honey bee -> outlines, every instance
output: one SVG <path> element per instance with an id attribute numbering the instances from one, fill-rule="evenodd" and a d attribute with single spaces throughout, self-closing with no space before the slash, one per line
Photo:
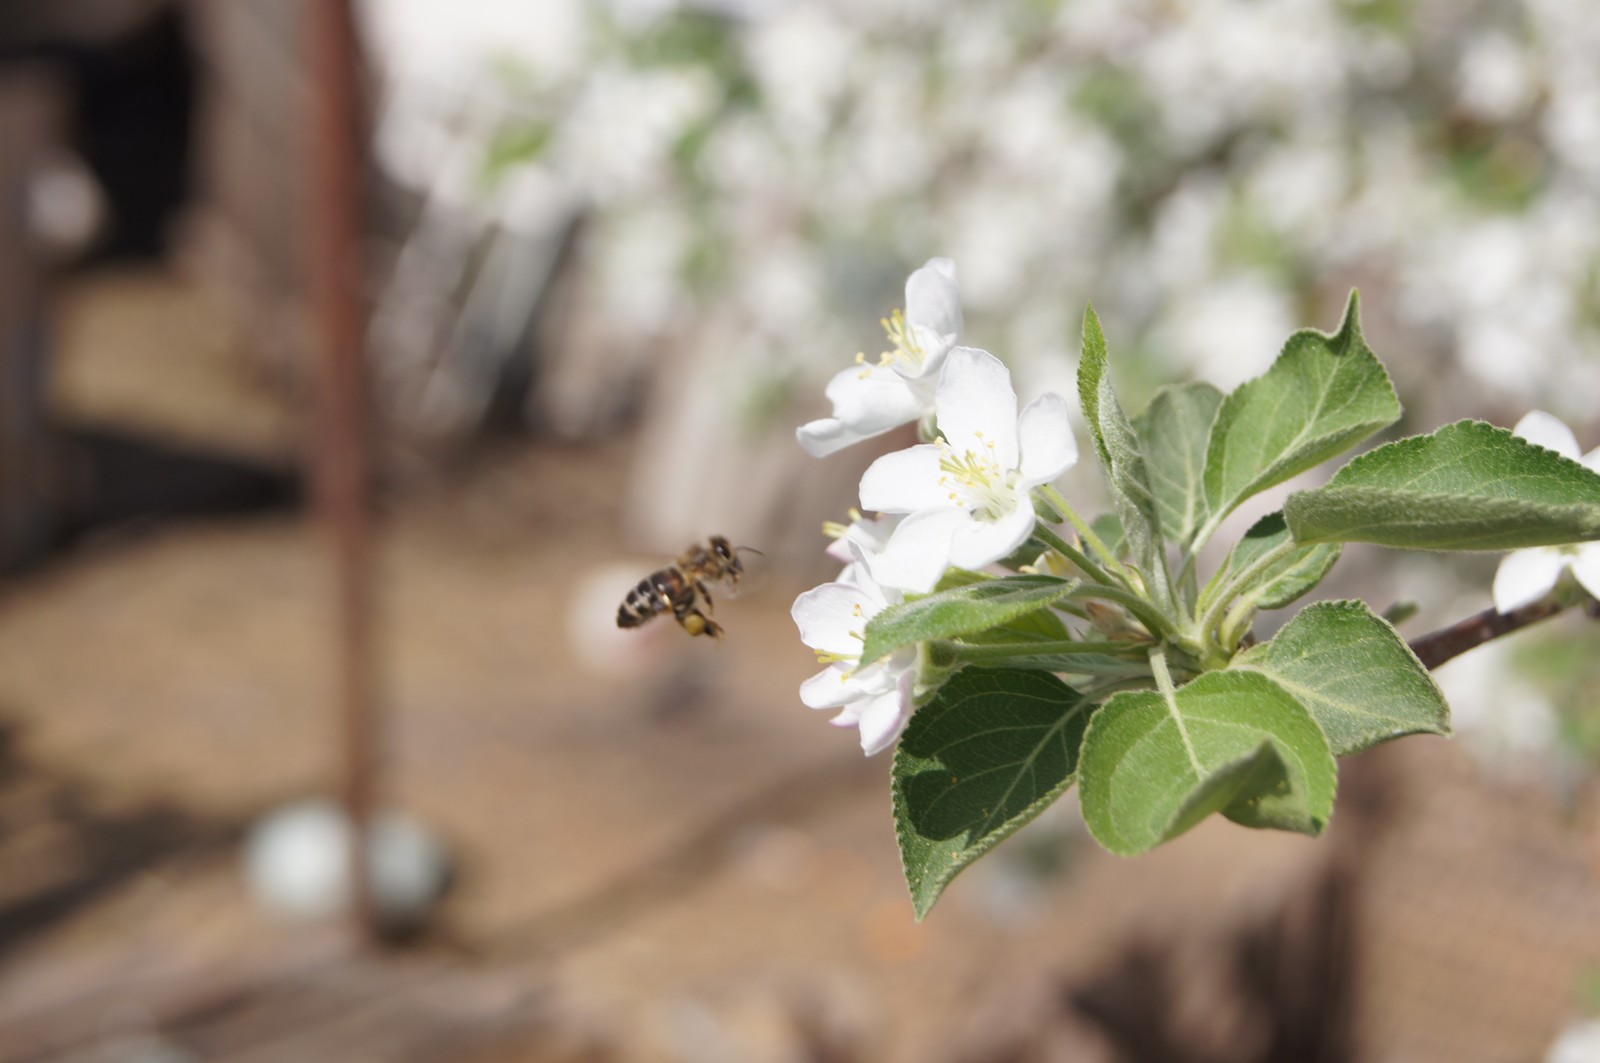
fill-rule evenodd
<path id="1" fill-rule="evenodd" d="M 692 636 L 705 635 L 720 639 L 724 630 L 699 609 L 702 601 L 707 612 L 714 610 L 707 584 L 724 583 L 735 588 L 744 571 L 738 551 L 761 552 L 749 547 L 733 547 L 725 536 L 713 536 L 704 544 L 696 543 L 683 553 L 675 564 L 659 570 L 642 580 L 631 590 L 617 611 L 618 628 L 637 628 L 656 616 L 670 611 L 682 628 Z"/>

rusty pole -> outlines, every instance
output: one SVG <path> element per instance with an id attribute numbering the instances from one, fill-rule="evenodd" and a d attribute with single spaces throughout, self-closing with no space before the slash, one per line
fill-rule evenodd
<path id="1" fill-rule="evenodd" d="M 350 0 L 305 0 L 312 66 L 311 103 L 313 109 L 310 205 L 312 269 L 319 348 L 320 426 L 314 458 L 318 503 L 332 541 L 337 599 L 338 696 L 342 719 L 342 800 L 350 821 L 353 913 L 359 935 L 368 942 L 376 939 L 378 927 L 364 855 L 379 777 L 379 714 L 373 681 L 369 402 L 364 353 L 363 277 L 360 229 L 364 141 L 357 103 L 358 41 Z"/>

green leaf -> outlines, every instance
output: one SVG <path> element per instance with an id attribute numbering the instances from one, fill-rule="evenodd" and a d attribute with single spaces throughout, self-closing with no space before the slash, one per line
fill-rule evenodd
<path id="1" fill-rule="evenodd" d="M 1237 658 L 1231 668 L 1254 670 L 1271 678 L 1298 699 L 1318 721 L 1336 755 L 1348 755 L 1401 736 L 1418 733 L 1450 734 L 1449 709 L 1435 681 L 1394 628 L 1359 601 L 1319 602 L 1301 611 L 1268 642 L 1252 648 Z"/>
<path id="2" fill-rule="evenodd" d="M 1017 641 L 1054 641 L 1065 640 L 1071 637 L 1060 615 L 1049 609 L 1036 609 L 986 629 L 967 633 L 964 641 L 981 643 L 985 642 L 1002 643 Z M 995 581 L 996 577 L 991 574 L 951 567 L 940 579 L 936 586 L 937 591 Z"/>
<path id="3" fill-rule="evenodd" d="M 1257 608 L 1276 609 L 1291 603 L 1310 591 L 1325 577 L 1343 551 L 1340 544 L 1320 544 L 1301 547 L 1281 557 L 1253 577 L 1249 586 L 1237 588 L 1237 595 L 1254 597 Z M 1241 573 L 1263 556 L 1292 540 L 1281 511 L 1264 516 L 1256 522 L 1234 548 L 1227 563 L 1229 573 Z"/>
<path id="4" fill-rule="evenodd" d="M 1222 392 L 1208 383 L 1194 383 L 1161 389 L 1134 422 L 1156 500 L 1162 530 L 1166 540 L 1187 545 L 1206 517 L 1205 472 L 1208 440 L 1218 407 L 1224 401 Z"/>
<path id="5" fill-rule="evenodd" d="M 1070 595 L 1080 582 L 1047 575 L 1018 575 L 959 585 L 890 607 L 873 616 L 866 625 L 861 665 L 869 664 L 903 646 L 934 639 L 944 639 L 977 632 L 1016 621 L 1020 617 L 1048 607 Z"/>
<path id="6" fill-rule="evenodd" d="M 1090 528 L 1101 540 L 1113 556 L 1122 559 L 1127 555 L 1127 543 L 1120 516 L 1113 512 L 1108 512 L 1099 515 L 1090 521 Z"/>
<path id="7" fill-rule="evenodd" d="M 1093 705 L 1057 678 L 1040 672 L 965 669 L 949 679 L 930 703 L 917 710 L 902 736 L 893 762 L 894 811 L 904 870 L 918 920 L 924 917 L 957 873 L 1048 807 L 1074 781 L 1080 745 Z"/>
<path id="8" fill-rule="evenodd" d="M 1153 582 L 1157 600 L 1171 600 L 1160 530 L 1160 518 L 1138 436 L 1119 404 L 1109 378 L 1107 348 L 1096 312 L 1091 305 L 1085 313 L 1078 379 L 1081 405 L 1093 440 L 1107 478 L 1128 545 L 1139 566 Z"/>
<path id="9" fill-rule="evenodd" d="M 1326 738 L 1308 711 L 1290 693 L 1263 674 L 1241 671 L 1206 672 L 1168 697 L 1158 690 L 1117 693 L 1094 715 L 1083 743 L 1080 787 L 1084 817 L 1093 834 L 1108 850 L 1123 855 L 1137 855 L 1184 832 L 1216 810 L 1242 824 L 1318 834 L 1330 818 L 1336 785 L 1336 765 Z"/>
<path id="10" fill-rule="evenodd" d="M 1359 299 L 1353 291 L 1340 330 L 1332 335 L 1304 329 L 1292 335 L 1267 373 L 1240 386 L 1223 400 L 1210 434 L 1205 473 L 1205 491 L 1209 516 L 1196 541 L 1206 540 L 1223 518 L 1245 499 L 1320 463 L 1399 419 L 1401 409 L 1388 375 L 1364 341 L 1359 327 Z"/>
<path id="11" fill-rule="evenodd" d="M 1579 463 L 1484 422 L 1465 420 L 1444 426 L 1431 434 L 1403 439 L 1369 451 L 1340 469 L 1324 487 L 1291 494 L 1283 512 L 1296 539 L 1305 543 L 1358 541 L 1412 549 L 1499 551 L 1600 539 L 1600 475 Z"/>

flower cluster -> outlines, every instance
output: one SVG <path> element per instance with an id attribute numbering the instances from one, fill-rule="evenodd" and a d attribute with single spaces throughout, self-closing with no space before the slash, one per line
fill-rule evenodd
<path id="1" fill-rule="evenodd" d="M 1548 413 L 1529 414 L 1514 431 L 1470 419 L 1380 445 L 1343 464 L 1324 485 L 1290 492 L 1278 511 L 1260 515 L 1221 559 L 1207 546 L 1242 506 L 1400 420 L 1403 410 L 1388 373 L 1364 339 L 1355 292 L 1336 331 L 1298 330 L 1270 369 L 1226 395 L 1208 383 L 1167 386 L 1131 418 L 1115 393 L 1109 344 L 1093 307 L 1085 313 L 1077 378 L 1081 411 L 1114 509 L 1088 522 L 1051 483 L 1079 457 L 1064 399 L 1049 393 L 1020 410 L 1008 369 L 988 351 L 959 345 L 961 317 L 954 267 L 938 258 L 911 275 L 907 311 L 885 320 L 893 349 L 870 368 L 864 356 L 829 386 L 832 415 L 801 427 L 799 442 L 819 454 L 916 422 L 922 442 L 876 458 L 860 479 L 860 506 L 880 515 L 833 527 L 832 557 L 848 563 L 837 579 L 798 596 L 791 614 L 824 668 L 800 687 L 805 705 L 835 711 L 835 724 L 856 727 L 868 755 L 899 744 L 889 773 L 902 861 L 917 914 L 925 914 L 955 875 L 1075 785 L 1087 828 L 1108 851 L 1134 856 L 1176 838 L 1213 811 L 1246 826 L 1320 834 L 1332 813 L 1340 758 L 1410 734 L 1450 734 L 1451 709 L 1429 672 L 1473 645 L 1578 604 L 1595 581 L 1600 518 L 1600 452 L 1580 461 L 1574 435 Z M 1502 608 L 1541 603 L 1493 626 L 1476 617 L 1409 640 L 1365 601 L 1312 600 L 1264 640 L 1254 629 L 1260 611 L 1283 609 L 1317 589 L 1351 541 L 1415 550 L 1510 550 L 1494 589 Z"/>
<path id="2" fill-rule="evenodd" d="M 868 468 L 860 484 L 861 506 L 882 516 L 836 528 L 835 558 L 850 562 L 838 579 L 799 596 L 792 611 L 803 639 L 828 667 L 801 687 L 802 701 L 814 708 L 841 708 L 835 724 L 860 726 L 862 746 L 869 755 L 888 747 L 903 729 L 918 698 L 928 694 L 920 685 L 917 647 L 901 647 L 889 658 L 858 667 L 867 620 L 908 593 L 930 593 L 951 567 L 977 571 L 1012 554 L 1027 540 L 1037 524 L 1031 491 L 1054 480 L 1075 463 L 1078 454 L 1063 397 L 1048 392 L 1019 411 L 1007 367 L 988 351 L 955 345 L 963 322 L 955 268 L 948 259 L 936 258 L 911 274 L 906 286 L 906 308 L 883 320 L 893 349 L 871 363 L 862 354 L 827 385 L 833 416 L 802 425 L 796 438 L 817 457 L 915 421 L 930 441 L 880 457 Z"/>

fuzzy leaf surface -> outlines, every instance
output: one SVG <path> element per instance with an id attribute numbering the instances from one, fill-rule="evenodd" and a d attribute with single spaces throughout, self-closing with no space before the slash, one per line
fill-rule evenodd
<path id="1" fill-rule="evenodd" d="M 1332 335 L 1309 329 L 1293 333 L 1269 371 L 1241 386 L 1223 400 L 1211 430 L 1206 461 L 1205 484 L 1209 531 L 1242 501 L 1345 450 L 1398 419 L 1402 410 L 1388 375 L 1365 342 L 1360 329 L 1358 296 L 1352 292 L 1340 330 Z"/>
<path id="2" fill-rule="evenodd" d="M 904 871 L 918 920 L 924 917 L 956 874 L 1040 813 L 1071 785 L 1076 773 L 1079 749 L 1093 705 L 1059 679 L 1041 672 L 967 668 L 950 677 L 932 701 L 915 712 L 900 740 L 892 768 L 894 812 Z"/>
<path id="3" fill-rule="evenodd" d="M 1336 766 L 1328 742 L 1309 712 L 1285 689 L 1261 673 L 1220 671 L 1203 674 L 1168 697 L 1159 691 L 1123 692 L 1112 697 L 1093 717 L 1083 743 L 1080 788 L 1084 817 L 1096 839 L 1111 852 L 1135 856 L 1183 833 L 1211 813 L 1220 812 L 1242 824 L 1318 834 L 1330 818 L 1336 786 Z"/>
<path id="4" fill-rule="evenodd" d="M 1015 622 L 1030 613 L 1046 608 L 1070 595 L 1080 582 L 1047 575 L 1017 575 L 958 585 L 883 610 L 867 622 L 861 664 L 868 664 L 903 646 L 934 639 L 944 639 L 974 633 Z"/>
<path id="5" fill-rule="evenodd" d="M 1300 547 L 1269 566 L 1252 579 L 1251 586 L 1240 588 L 1239 595 L 1253 597 L 1258 608 L 1277 609 L 1291 603 L 1310 591 L 1325 577 L 1342 552 L 1342 544 L 1319 544 Z M 1228 568 L 1232 573 L 1242 572 L 1258 559 L 1292 539 L 1282 513 L 1267 514 L 1250 528 L 1230 554 Z"/>
<path id="6" fill-rule="evenodd" d="M 1222 391 L 1204 382 L 1160 389 L 1134 423 L 1143 451 L 1164 537 L 1170 542 L 1187 544 L 1206 519 L 1207 507 L 1204 478 L 1209 437 L 1216 413 L 1224 398 Z"/>
<path id="7" fill-rule="evenodd" d="M 1251 648 L 1237 658 L 1231 668 L 1254 670 L 1274 680 L 1313 713 L 1337 756 L 1355 753 L 1388 740 L 1415 733 L 1450 734 L 1449 708 L 1436 683 L 1395 629 L 1359 601 L 1317 602 L 1301 611 L 1268 642 Z"/>
<path id="8" fill-rule="evenodd" d="M 1298 542 L 1367 542 L 1394 547 L 1432 550 L 1499 551 L 1600 539 L 1600 475 L 1578 462 L 1481 421 L 1464 420 L 1442 427 L 1431 434 L 1403 439 L 1372 450 L 1345 465 L 1323 487 L 1291 494 L 1283 513 Z"/>
<path id="9" fill-rule="evenodd" d="M 1158 598 L 1169 598 L 1158 508 L 1138 436 L 1115 395 L 1109 375 L 1107 347 L 1097 315 L 1091 305 L 1085 313 L 1078 379 L 1082 408 L 1121 521 L 1126 542 L 1137 563 L 1152 581 Z"/>

